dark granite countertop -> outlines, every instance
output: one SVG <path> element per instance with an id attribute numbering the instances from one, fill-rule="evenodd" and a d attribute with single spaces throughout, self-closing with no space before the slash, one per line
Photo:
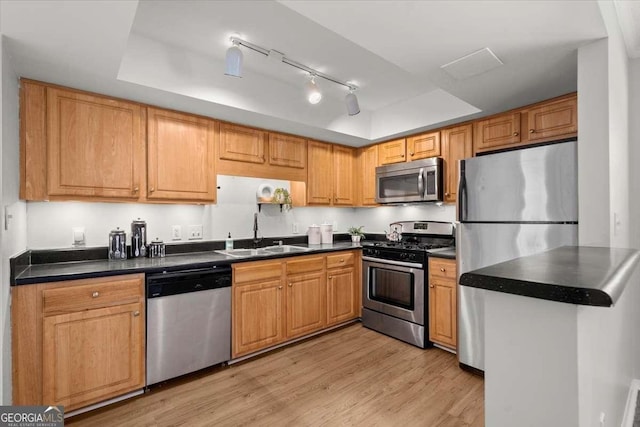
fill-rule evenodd
<path id="1" fill-rule="evenodd" d="M 427 252 L 429 257 L 434 257 L 450 259 L 456 259 L 456 248 L 454 247 L 446 247 L 448 248 L 432 249 L 428 250 Z"/>
<path id="2" fill-rule="evenodd" d="M 326 245 L 318 245 L 296 244 L 296 246 L 308 247 L 310 251 L 279 254 L 242 257 L 233 257 L 221 254 L 214 251 L 181 253 L 160 258 L 136 258 L 119 261 L 110 261 L 105 259 L 85 261 L 62 262 L 27 265 L 16 270 L 12 286 L 68 280 L 98 277 L 124 274 L 149 273 L 167 270 L 175 270 L 189 268 L 203 268 L 223 263 L 233 263 L 296 256 L 302 256 L 317 253 L 355 249 L 361 249 L 360 245 L 345 241 Z"/>
<path id="3" fill-rule="evenodd" d="M 519 258 L 462 274 L 460 285 L 572 304 L 609 307 L 615 304 L 622 293 L 626 284 L 640 260 L 640 252 L 636 250 L 602 247 L 574 246 L 566 246 L 533 255 Z"/>

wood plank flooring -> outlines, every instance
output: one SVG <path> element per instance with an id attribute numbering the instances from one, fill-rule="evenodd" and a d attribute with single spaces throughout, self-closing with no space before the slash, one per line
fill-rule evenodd
<path id="1" fill-rule="evenodd" d="M 367 329 L 357 323 L 346 327 L 229 367 L 218 368 L 167 383 L 142 396 L 66 420 L 66 425 L 81 426 L 274 426 L 426 426 L 431 427 L 484 426 L 484 403 L 483 380 L 458 368 L 456 356 L 439 349 L 423 350 Z"/>

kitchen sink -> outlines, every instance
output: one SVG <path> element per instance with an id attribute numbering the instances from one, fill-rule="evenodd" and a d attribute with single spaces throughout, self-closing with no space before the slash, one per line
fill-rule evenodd
<path id="1" fill-rule="evenodd" d="M 255 249 L 241 249 L 221 250 L 215 251 L 228 256 L 241 258 L 242 257 L 262 256 L 286 253 L 290 253 L 305 252 L 309 250 L 308 248 L 299 247 L 288 245 L 278 245 Z"/>

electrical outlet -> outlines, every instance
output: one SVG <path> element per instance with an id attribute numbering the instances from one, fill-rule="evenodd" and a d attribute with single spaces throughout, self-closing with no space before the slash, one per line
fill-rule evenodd
<path id="1" fill-rule="evenodd" d="M 188 239 L 191 240 L 200 240 L 202 239 L 203 231 L 203 226 L 201 225 L 191 225 L 189 226 L 188 235 Z"/>
<path id="2" fill-rule="evenodd" d="M 299 224 L 296 222 L 294 222 L 292 226 L 292 233 L 294 234 L 298 234 L 299 232 Z"/>
<path id="3" fill-rule="evenodd" d="M 86 244 L 85 237 L 85 227 L 73 227 L 72 230 L 72 234 L 73 246 L 83 246 Z"/>
<path id="4" fill-rule="evenodd" d="M 180 240 L 182 239 L 181 226 L 179 225 L 173 225 L 172 227 L 171 236 L 172 240 Z"/>

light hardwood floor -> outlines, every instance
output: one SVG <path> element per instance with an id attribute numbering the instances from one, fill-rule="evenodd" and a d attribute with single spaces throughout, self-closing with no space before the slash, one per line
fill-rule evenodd
<path id="1" fill-rule="evenodd" d="M 483 380 L 458 368 L 456 356 L 436 348 L 423 350 L 369 330 L 357 323 L 346 327 L 232 366 L 214 369 L 165 384 L 142 396 L 66 420 L 66 425 L 83 426 L 241 426 L 245 425 L 256 426 L 426 426 L 430 427 L 483 426 L 484 412 Z"/>

